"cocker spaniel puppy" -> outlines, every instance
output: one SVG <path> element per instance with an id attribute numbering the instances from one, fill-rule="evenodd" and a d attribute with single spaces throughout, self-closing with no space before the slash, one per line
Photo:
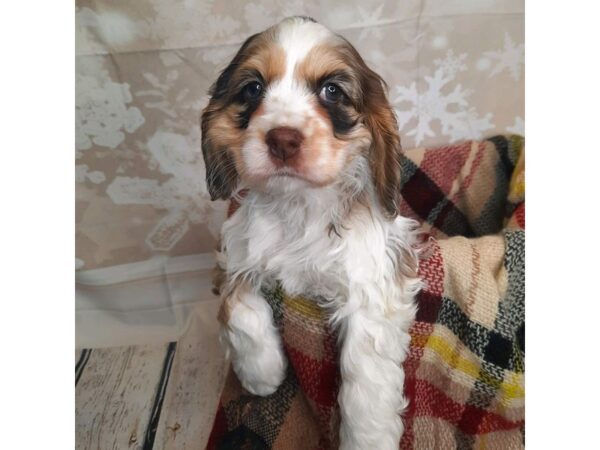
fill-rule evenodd
<path id="1" fill-rule="evenodd" d="M 408 331 L 416 313 L 414 299 L 418 289 L 415 221 L 399 216 L 400 144 L 395 116 L 387 100 L 383 80 L 370 69 L 348 41 L 307 17 L 293 17 L 249 38 L 210 89 L 211 100 L 202 115 L 202 144 L 208 188 L 213 200 L 236 198 L 241 206 L 223 225 L 221 254 L 225 280 L 221 286 L 223 334 L 232 358 L 232 365 L 243 386 L 253 394 L 264 396 L 274 393 L 285 377 L 287 362 L 280 335 L 274 325 L 271 308 L 261 294 L 261 286 L 277 280 L 288 294 L 319 298 L 339 331 L 342 384 L 338 397 L 341 414 L 340 445 L 342 449 L 397 449 L 403 430 L 401 415 L 408 403 L 403 394 L 404 375 L 402 365 L 407 353 L 410 339 Z"/>

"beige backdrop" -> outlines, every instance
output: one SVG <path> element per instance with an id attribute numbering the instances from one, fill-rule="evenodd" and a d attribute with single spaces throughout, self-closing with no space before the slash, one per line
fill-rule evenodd
<path id="1" fill-rule="evenodd" d="M 200 147 L 199 114 L 207 101 L 206 90 L 246 37 L 289 15 L 307 14 L 347 37 L 358 49 L 368 63 L 388 81 L 391 99 L 398 115 L 404 147 L 430 146 L 507 132 L 524 134 L 524 1 L 510 0 L 453 1 L 449 0 L 382 2 L 365 0 L 305 1 L 258 1 L 136 0 L 127 2 L 77 0 L 76 13 L 76 207 L 77 337 L 79 346 L 119 344 L 176 336 L 192 308 L 214 300 L 210 292 L 211 253 L 226 211 L 223 202 L 209 202 Z"/>

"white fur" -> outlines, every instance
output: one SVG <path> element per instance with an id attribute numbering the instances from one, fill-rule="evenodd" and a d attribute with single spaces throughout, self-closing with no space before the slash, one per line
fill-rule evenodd
<path id="1" fill-rule="evenodd" d="M 221 336 L 229 345 L 229 349 L 233 354 L 232 365 L 242 384 L 248 391 L 256 395 L 265 396 L 274 393 L 285 377 L 287 362 L 284 356 L 280 337 L 273 323 L 272 310 L 263 298 L 259 294 L 248 293 L 233 306 L 227 327 L 223 327 Z"/>
<path id="2" fill-rule="evenodd" d="M 339 161 L 341 172 L 336 182 L 324 187 L 316 187 L 300 179 L 283 176 L 270 178 L 263 190 L 249 190 L 235 214 L 224 223 L 222 238 L 226 274 L 231 287 L 240 282 L 252 287 L 232 309 L 223 335 L 233 353 L 233 366 L 243 385 L 251 392 L 261 395 L 272 394 L 284 378 L 286 362 L 280 338 L 274 325 L 271 309 L 259 292 L 263 284 L 278 280 L 289 295 L 319 296 L 328 300 L 322 305 L 330 310 L 332 322 L 339 327 L 341 351 L 340 358 L 342 381 L 339 398 L 342 420 L 340 432 L 341 449 L 396 450 L 403 431 L 401 415 L 407 404 L 403 394 L 404 373 L 401 365 L 406 356 L 410 339 L 408 330 L 415 316 L 414 298 L 421 284 L 417 279 L 404 279 L 399 269 L 406 254 L 414 256 L 416 222 L 402 217 L 391 220 L 386 218 L 375 195 L 368 163 L 358 150 L 370 144 L 358 139 L 347 149 L 348 160 Z M 314 113 L 308 103 L 310 95 L 294 82 L 289 74 L 310 48 L 328 37 L 328 31 L 317 24 L 305 23 L 301 29 L 292 22 L 282 26 L 279 39 L 287 54 L 287 74 L 281 81 L 269 88 L 264 101 L 266 112 L 249 124 L 248 131 L 251 137 L 254 129 L 265 131 L 276 126 L 297 126 Z M 250 172 L 261 172 L 269 162 L 264 142 L 250 137 L 241 151 Z M 356 201 L 361 194 L 363 203 Z"/>
<path id="3" fill-rule="evenodd" d="M 387 220 L 378 206 L 368 179 L 366 161 L 357 157 L 355 162 L 337 184 L 321 188 L 282 188 L 272 194 L 251 191 L 241 202 L 240 208 L 225 224 L 223 230 L 223 248 L 226 253 L 226 271 L 230 280 L 241 278 L 249 281 L 256 290 L 264 283 L 280 280 L 285 291 L 291 294 L 319 295 L 329 300 L 325 307 L 330 308 L 333 322 L 340 326 L 342 384 L 339 396 L 342 419 L 340 434 L 342 449 L 396 449 L 403 430 L 400 415 L 408 403 L 403 395 L 404 374 L 401 365 L 405 358 L 410 340 L 408 330 L 415 316 L 414 297 L 420 285 L 416 280 L 397 281 L 400 247 L 410 252 L 413 245 L 415 222 L 400 216 L 393 221 Z M 235 351 L 234 367 L 243 384 L 253 393 L 271 393 L 282 378 L 285 359 L 268 303 L 256 292 L 243 300 L 246 305 L 234 308 L 229 323 L 228 339 Z M 353 188 L 358 192 L 365 188 L 371 197 L 370 208 L 355 206 L 346 222 L 341 217 L 341 200 Z M 337 224 L 341 238 L 327 229 L 330 223 Z"/>

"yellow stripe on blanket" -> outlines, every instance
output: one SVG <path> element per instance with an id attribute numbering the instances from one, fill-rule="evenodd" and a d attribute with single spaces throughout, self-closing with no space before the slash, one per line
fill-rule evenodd
<path id="1" fill-rule="evenodd" d="M 521 136 L 513 135 L 510 140 L 512 147 L 517 155 L 515 167 L 512 174 L 509 187 L 508 199 L 513 203 L 518 203 L 525 200 L 525 163 L 524 140 Z"/>
<path id="2" fill-rule="evenodd" d="M 431 335 L 427 342 L 426 347 L 431 349 L 443 359 L 448 365 L 454 369 L 457 369 L 473 378 L 477 378 L 479 374 L 479 367 L 472 362 L 459 356 L 458 352 L 458 348 L 451 345 L 441 337 L 436 335 Z"/>
<path id="3" fill-rule="evenodd" d="M 472 361 L 460 355 L 460 347 L 454 345 L 442 336 L 433 334 L 428 337 L 422 336 L 413 336 L 413 345 L 422 346 L 429 349 L 439 356 L 449 367 L 462 373 L 474 379 L 478 379 L 498 389 L 501 402 L 504 406 L 509 406 L 512 400 L 524 398 L 524 379 L 523 374 L 506 371 L 505 380 L 500 381 L 490 376 L 480 372 L 480 367 Z M 283 302 L 289 308 L 307 318 L 315 320 L 322 320 L 325 314 L 322 308 L 313 301 L 302 297 L 294 297 L 283 295 Z M 444 327 L 443 331 L 438 328 L 438 332 L 452 333 Z M 426 338 L 426 343 L 414 341 L 424 341 Z"/>
<path id="4" fill-rule="evenodd" d="M 499 383 L 498 381 L 480 372 L 479 367 L 471 361 L 460 356 L 457 347 L 450 344 L 442 337 L 435 335 L 431 335 L 428 340 L 426 346 L 438 355 L 448 366 L 461 372 L 475 379 L 479 379 L 484 382 L 497 388 L 502 399 L 502 403 L 506 405 L 513 399 L 519 399 L 524 397 L 523 379 L 523 375 L 507 371 L 508 378 Z"/>
<path id="5" fill-rule="evenodd" d="M 523 374 L 510 372 L 509 371 L 508 376 L 509 381 L 505 380 L 501 385 L 500 390 L 502 393 L 502 402 L 505 406 L 509 406 L 510 400 L 515 399 L 520 399 L 524 398 L 525 394 L 524 389 L 524 378 Z"/>
<path id="6" fill-rule="evenodd" d="M 311 319 L 315 319 L 319 320 L 323 318 L 324 313 L 321 307 L 311 300 L 301 297 L 293 297 L 284 295 L 283 300 L 284 304 L 288 307 L 297 312 Z"/>

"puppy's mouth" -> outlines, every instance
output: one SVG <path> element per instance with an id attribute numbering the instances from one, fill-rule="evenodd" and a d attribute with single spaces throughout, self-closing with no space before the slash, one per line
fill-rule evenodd
<path id="1" fill-rule="evenodd" d="M 287 168 L 288 167 L 280 169 L 274 171 L 270 176 L 271 177 L 288 177 L 302 179 L 308 181 L 307 177 L 299 173 L 293 169 Z"/>
<path id="2" fill-rule="evenodd" d="M 267 186 L 274 182 L 278 185 L 281 183 L 290 183 L 298 187 L 303 185 L 307 187 L 321 187 L 326 184 L 292 167 L 285 166 L 251 178 L 254 185 L 255 184 Z"/>
<path id="3" fill-rule="evenodd" d="M 311 185 L 315 185 L 317 184 L 314 180 L 303 174 L 293 169 L 283 168 L 284 169 L 279 169 L 273 172 L 267 179 L 279 179 L 277 180 L 293 179 L 306 182 Z"/>

